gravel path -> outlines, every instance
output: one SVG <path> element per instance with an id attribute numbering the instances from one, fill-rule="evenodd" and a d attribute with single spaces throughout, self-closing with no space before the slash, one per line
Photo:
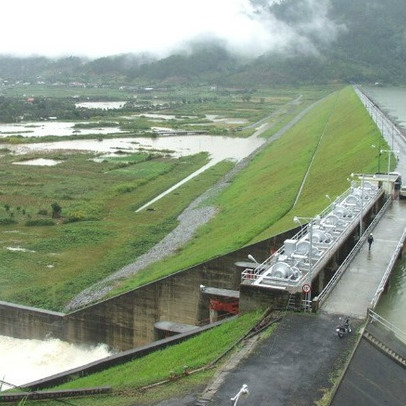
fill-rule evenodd
<path id="1" fill-rule="evenodd" d="M 65 307 L 65 311 L 69 312 L 83 307 L 89 304 L 100 300 L 107 295 L 110 291 L 114 289 L 118 282 L 132 276 L 149 265 L 160 260 L 172 254 L 192 238 L 197 228 L 211 220 L 217 214 L 217 208 L 210 206 L 204 206 L 204 202 L 216 195 L 225 188 L 236 174 L 247 165 L 260 149 L 279 138 L 308 112 L 317 102 L 300 112 L 290 123 L 289 123 L 266 141 L 262 146 L 245 158 L 237 163 L 235 167 L 228 173 L 216 184 L 205 192 L 189 205 L 178 217 L 179 225 L 163 239 L 147 252 L 136 259 L 136 261 L 122 268 L 99 282 L 84 290 L 74 297 Z M 272 124 L 262 124 L 262 119 L 259 128 L 251 137 L 257 137 L 262 133 L 270 128 Z M 300 97 L 290 103 L 291 104 L 297 104 Z"/>

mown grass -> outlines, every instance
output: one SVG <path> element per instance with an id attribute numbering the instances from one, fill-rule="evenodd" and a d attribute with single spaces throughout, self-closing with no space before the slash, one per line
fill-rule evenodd
<path id="1" fill-rule="evenodd" d="M 328 194 L 333 198 L 349 187 L 348 176 L 354 172 L 372 172 L 376 170 L 377 160 L 376 151 L 370 145 L 377 145 L 381 135 L 350 86 L 330 95 L 321 102 L 281 138 L 259 153 L 247 168 L 241 172 L 221 195 L 211 202 L 219 208 L 219 214 L 209 223 L 201 228 L 193 240 L 179 251 L 176 256 L 166 258 L 164 262 L 157 263 L 140 272 L 133 278 L 123 283 L 115 292 L 124 291 L 175 271 L 268 237 L 296 226 L 293 222 L 293 216 L 313 216 L 330 204 L 324 195 Z M 298 191 L 312 160 L 313 155 L 315 156 L 298 203 L 293 207 Z"/>
<path id="2" fill-rule="evenodd" d="M 144 395 L 139 389 L 145 386 L 175 377 L 182 377 L 181 381 L 177 383 L 176 388 L 168 388 L 175 393 L 182 392 L 182 387 L 186 386 L 188 391 L 198 391 L 212 375 L 214 371 L 204 372 L 188 377 L 185 381 L 183 377 L 185 369 L 191 371 L 208 365 L 234 346 L 237 341 L 247 333 L 260 319 L 263 312 L 259 310 L 258 311 L 243 315 L 220 326 L 173 346 L 155 352 L 143 357 L 72 381 L 59 386 L 53 389 L 70 389 L 110 385 L 113 389 L 112 395 L 81 399 L 80 405 L 121 405 L 142 404 L 160 399 L 164 399 L 171 395 L 166 388 L 163 392 L 162 387 L 149 391 Z M 46 401 L 47 405 L 57 404 L 55 401 Z M 26 402 L 30 404 L 34 402 Z"/>

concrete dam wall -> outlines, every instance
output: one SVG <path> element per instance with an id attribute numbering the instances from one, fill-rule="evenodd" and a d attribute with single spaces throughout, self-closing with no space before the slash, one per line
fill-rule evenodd
<path id="1" fill-rule="evenodd" d="M 285 239 L 296 233 L 297 228 L 287 232 L 186 269 L 128 292 L 68 314 L 49 311 L 4 302 L 0 302 L 0 334 L 17 338 L 44 339 L 49 336 L 73 343 L 94 345 L 104 343 L 117 350 L 124 351 L 153 342 L 158 338 L 155 323 L 165 321 L 193 326 L 208 324 L 210 313 L 208 296 L 201 294 L 200 285 L 222 289 L 239 291 L 243 267 L 236 265 L 237 261 L 247 261 L 247 255 L 251 254 L 259 261 L 265 260 L 272 250 L 278 249 Z"/>

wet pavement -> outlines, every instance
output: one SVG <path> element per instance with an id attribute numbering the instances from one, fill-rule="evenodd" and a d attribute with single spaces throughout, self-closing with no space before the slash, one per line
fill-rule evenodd
<path id="1" fill-rule="evenodd" d="M 406 403 L 406 372 L 404 367 L 394 361 L 366 340 L 362 339 L 354 355 L 342 381 L 331 404 L 333 406 L 346 406 L 350 405 L 365 406 L 404 406 Z"/>
<path id="2" fill-rule="evenodd" d="M 212 397 L 205 399 L 198 394 L 191 394 L 185 397 L 165 401 L 158 404 L 160 406 L 192 406 L 201 405 L 230 406 L 230 399 L 236 395 L 244 384 L 248 385 L 249 395 L 240 397 L 237 405 L 274 406 L 300 406 L 311 405 L 322 398 L 324 393 L 332 388 L 333 384 L 331 377 L 342 368 L 349 353 L 355 345 L 357 337 L 355 332 L 341 339 L 335 334 L 335 327 L 339 322 L 338 315 L 313 314 L 309 313 L 287 313 L 281 321 L 272 335 L 259 341 L 250 354 L 244 357 L 237 366 L 229 370 Z M 361 321 L 355 321 L 354 331 L 361 326 Z"/>
<path id="3" fill-rule="evenodd" d="M 320 314 L 296 313 L 289 313 L 284 318 L 273 335 L 263 340 L 249 357 L 241 361 L 240 365 L 230 373 L 209 404 L 219 406 L 230 406 L 230 398 L 236 394 L 243 384 L 247 384 L 250 394 L 245 398 L 241 397 L 237 405 L 276 406 L 280 405 L 289 406 L 311 405 L 322 398 L 324 393 L 332 387 L 331 374 L 343 367 L 347 354 L 355 344 L 356 334 L 340 339 L 335 333 L 335 327 L 339 323 L 338 316 Z"/>

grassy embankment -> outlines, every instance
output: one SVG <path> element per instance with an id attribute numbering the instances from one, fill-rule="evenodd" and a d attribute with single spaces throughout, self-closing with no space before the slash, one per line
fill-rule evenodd
<path id="1" fill-rule="evenodd" d="M 350 86 L 330 95 L 320 103 L 281 138 L 266 148 L 255 157 L 250 165 L 239 174 L 222 194 L 209 203 L 219 207 L 219 214 L 209 223 L 201 228 L 193 240 L 177 252 L 176 256 L 165 259 L 165 267 L 162 263 L 157 263 L 140 272 L 131 280 L 124 282 L 118 291 L 124 291 L 143 284 L 164 275 L 222 254 L 297 226 L 293 222 L 293 216 L 313 216 L 323 210 L 329 203 L 324 195 L 329 194 L 333 199 L 349 187 L 348 176 L 354 172 L 374 172 L 377 168 L 377 152 L 370 145 L 377 145 L 381 135 Z M 295 207 L 293 205 L 305 175 L 310 166 L 310 170 L 301 194 Z M 275 132 L 271 130 L 267 135 L 271 136 Z"/>

